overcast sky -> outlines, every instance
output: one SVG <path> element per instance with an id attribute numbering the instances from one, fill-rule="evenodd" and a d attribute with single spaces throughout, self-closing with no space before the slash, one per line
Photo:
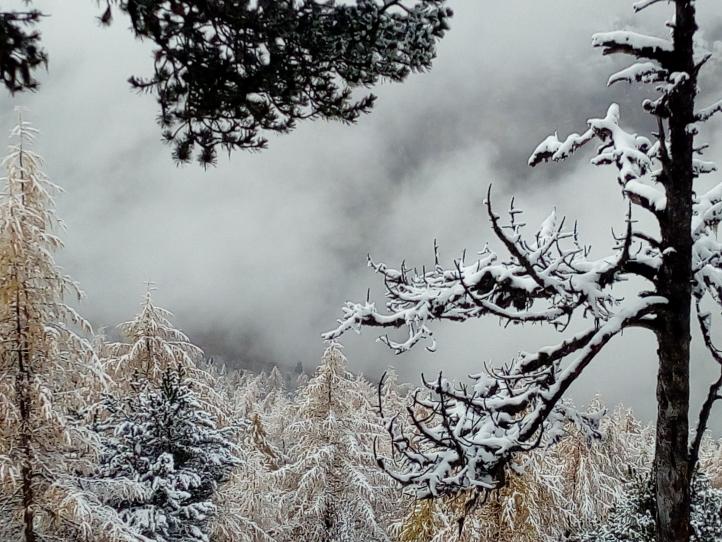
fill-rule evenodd
<path id="1" fill-rule="evenodd" d="M 125 81 L 130 74 L 148 74 L 152 63 L 149 46 L 135 41 L 120 16 L 110 30 L 97 26 L 98 8 L 93 0 L 35 3 L 50 16 L 41 25 L 51 64 L 36 95 L 3 96 L 1 129 L 11 128 L 13 104 L 25 105 L 41 135 L 37 144 L 52 179 L 67 191 L 59 200 L 59 213 L 68 226 L 60 262 L 88 293 L 81 309 L 96 327 L 111 326 L 134 315 L 147 279 L 158 284 L 157 300 L 176 314 L 179 325 L 210 354 L 243 363 L 258 362 L 314 366 L 323 348 L 319 333 L 333 327 L 345 299 L 362 300 L 369 286 L 373 297 L 382 301 L 383 285 L 366 267 L 366 253 L 391 264 L 421 265 L 433 261 L 433 238 L 437 238 L 447 264 L 466 247 L 473 254 L 490 236 L 481 202 L 491 182 L 501 205 L 513 192 L 533 223 L 542 220 L 553 207 L 579 221 L 583 237 L 601 250 L 609 244 L 609 227 L 623 225 L 623 208 L 612 171 L 591 167 L 586 156 L 563 165 L 530 169 L 525 165 L 530 152 L 548 133 L 584 130 L 586 118 L 603 115 L 611 101 L 620 102 L 626 123 L 642 131 L 649 124 L 637 107 L 644 95 L 628 88 L 606 89 L 607 77 L 620 63 L 590 48 L 591 33 L 625 27 L 661 32 L 669 9 L 663 4 L 633 17 L 630 0 L 564 0 L 450 1 L 456 13 L 431 72 L 411 76 L 406 83 L 379 86 L 377 108 L 354 127 L 322 122 L 301 124 L 291 135 L 270 138 L 270 149 L 261 153 L 238 153 L 206 171 L 194 165 L 177 168 L 159 137 L 154 99 L 131 92 Z M 558 338 L 539 330 L 503 330 L 493 321 L 437 326 L 438 350 L 434 355 L 421 350 L 396 358 L 369 331 L 343 339 L 353 369 L 375 375 L 392 363 L 409 382 L 441 370 L 458 377 Z M 624 401 L 646 417 L 654 415 L 655 345 L 651 337 L 636 331 L 611 344 L 572 391 L 580 402 L 599 392 L 610 402 Z M 699 0 L 701 35 L 712 49 L 722 50 L 722 2 Z M 695 392 L 698 398 L 715 369 L 699 348 L 695 350 Z M 709 67 L 703 90 L 722 92 L 720 59 Z M 712 131 L 704 137 L 713 143 L 720 138 Z"/>

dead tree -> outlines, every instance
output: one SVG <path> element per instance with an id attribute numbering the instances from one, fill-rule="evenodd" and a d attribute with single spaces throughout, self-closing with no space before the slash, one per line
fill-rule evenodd
<path id="1" fill-rule="evenodd" d="M 712 344 L 710 302 L 717 311 L 722 303 L 722 248 L 715 235 L 722 212 L 722 184 L 701 195 L 694 192 L 694 180 L 717 168 L 700 157 L 705 147 L 695 143 L 700 125 L 722 110 L 722 101 L 701 110 L 695 110 L 698 72 L 711 55 L 692 44 L 697 24 L 693 0 L 676 0 L 670 38 L 658 38 L 622 30 L 593 35 L 593 44 L 607 54 L 630 54 L 636 62 L 610 77 L 609 85 L 619 82 L 649 84 L 657 91 L 656 99 L 643 101 L 643 109 L 656 118 L 658 129 L 650 138 L 626 131 L 621 125 L 619 107 L 614 103 L 602 117 L 589 120 L 586 132 L 561 139 L 551 135 L 535 149 L 528 164 L 563 160 L 588 143 L 598 143 L 592 164 L 615 168 L 618 184 L 629 205 L 622 236 L 617 237 L 613 254 L 601 259 L 591 259 L 589 250 L 579 241 L 576 227 L 568 228 L 553 213 L 534 234 L 525 236 L 519 210 L 511 204 L 508 221 L 502 222 L 487 196 L 486 207 L 493 231 L 505 249 L 505 256 L 485 247 L 476 261 L 456 260 L 451 268 L 442 268 L 437 258 L 433 268 L 420 272 L 368 262 L 384 278 L 388 301 L 383 312 L 373 302 L 347 303 L 338 327 L 324 336 L 329 340 L 364 326 L 406 328 L 406 340 L 380 339 L 399 354 L 423 340 L 434 341 L 430 324 L 437 320 L 461 321 L 491 315 L 506 323 L 541 323 L 563 332 L 586 325 L 581 331 L 568 334 L 559 344 L 520 354 L 503 368 L 484 370 L 467 386 L 439 378 L 425 384 L 430 392 L 415 399 L 421 408 L 408 410 L 418 435 L 412 438 L 401 433 L 392 421 L 388 427 L 405 466 L 392 474 L 423 497 L 466 490 L 489 491 L 504 483 L 504 473 L 519 453 L 555 440 L 570 422 L 585 429 L 591 437 L 597 433 L 597 417 L 580 414 L 563 401 L 565 392 L 609 341 L 631 327 L 647 329 L 657 337 L 659 366 L 657 393 L 658 408 L 656 450 L 657 541 L 689 541 L 690 475 L 695 466 L 699 442 L 721 383 L 712 386 L 691 446 L 688 421 L 690 320 L 693 300 L 705 344 L 718 363 L 721 352 Z M 621 296 L 617 284 L 631 279 L 640 286 L 633 295 Z M 645 229 L 635 220 L 638 213 L 650 213 L 656 225 Z M 634 5 L 640 12 L 662 0 L 647 0 Z"/>

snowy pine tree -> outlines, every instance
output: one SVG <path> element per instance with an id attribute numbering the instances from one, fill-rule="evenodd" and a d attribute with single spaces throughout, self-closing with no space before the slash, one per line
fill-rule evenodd
<path id="1" fill-rule="evenodd" d="M 653 480 L 649 473 L 642 475 L 635 472 L 625 486 L 625 492 L 611 513 L 607 521 L 577 538 L 571 539 L 580 542 L 657 542 L 655 535 L 655 490 Z M 722 540 L 722 490 L 713 488 L 708 478 L 702 474 L 694 477 L 691 489 L 691 542 L 709 542 Z"/>
<path id="2" fill-rule="evenodd" d="M 130 82 L 134 88 L 155 94 L 160 106 L 159 120 L 165 141 L 174 145 L 174 159 L 183 162 L 190 161 L 196 149 L 199 162 L 205 166 L 215 161 L 218 150 L 258 149 L 266 146 L 268 133 L 287 133 L 302 119 L 319 118 L 352 122 L 372 107 L 376 97 L 358 94 L 353 90 L 370 86 L 381 80 L 403 81 L 410 72 L 428 69 L 435 54 L 436 43 L 445 33 L 452 13 L 443 0 L 361 0 L 350 2 L 224 0 L 220 2 L 198 2 L 194 0 L 108 0 L 102 20 L 109 22 L 112 18 L 111 4 L 128 14 L 136 36 L 154 44 L 154 69 L 150 77 L 131 77 Z"/>
<path id="3" fill-rule="evenodd" d="M 237 460 L 232 428 L 219 428 L 213 416 L 205 410 L 192 388 L 192 383 L 184 378 L 184 370 L 167 367 L 157 386 L 149 383 L 137 384 L 138 394 L 124 399 L 107 397 L 104 404 L 109 416 L 97 427 L 104 436 L 104 450 L 99 473 L 101 477 L 117 481 L 127 481 L 135 486 L 133 493 L 106 494 L 106 502 L 115 509 L 128 526 L 146 538 L 158 542 L 209 542 L 209 522 L 215 511 L 212 499 L 219 484 L 227 480 Z"/>

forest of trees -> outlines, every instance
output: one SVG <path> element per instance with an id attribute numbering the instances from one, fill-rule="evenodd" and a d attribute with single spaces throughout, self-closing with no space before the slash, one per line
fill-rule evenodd
<path id="1" fill-rule="evenodd" d="M 564 432 L 553 436 L 505 472 L 506 485 L 475 500 L 473 492 L 435 499 L 422 499 L 385 472 L 402 460 L 390 436 L 401 434 L 411 443 L 434 436 L 416 420 L 433 415 L 435 394 L 400 384 L 392 370 L 377 385 L 350 371 L 341 345 L 329 343 L 314 374 L 229 372 L 213 364 L 172 321 L 172 314 L 154 303 L 150 283 L 134 318 L 117 326 L 119 341 L 95 335 L 80 314 L 64 302 L 67 295 L 82 296 L 79 288 L 55 263 L 62 223 L 54 214 L 53 196 L 59 189 L 42 172 L 42 159 L 31 149 L 37 132 L 20 116 L 4 166 L 7 172 L 0 197 L 0 290 L 3 302 L 0 317 L 0 415 L 0 539 L 9 541 L 250 542 L 463 541 L 525 542 L 654 540 L 653 431 L 620 406 L 603 418 L 604 407 L 598 400 L 587 407 L 599 420 L 593 439 L 580 425 L 567 420 Z M 700 448 L 699 470 L 692 486 L 692 539 L 699 542 L 722 538 L 722 443 L 704 438 Z"/>
<path id="2" fill-rule="evenodd" d="M 607 83 L 639 84 L 646 89 L 641 108 L 657 128 L 644 136 L 623 125 L 619 104 L 588 120 L 585 132 L 545 138 L 530 155 L 529 166 L 566 159 L 594 141 L 593 166 L 609 166 L 627 210 L 613 235 L 612 253 L 599 259 L 555 210 L 530 236 L 513 199 L 503 220 L 487 193 L 485 208 L 499 251 L 487 243 L 471 263 L 462 257 L 444 268 L 436 251 L 433 264 L 420 270 L 368 262 L 383 279 L 387 302 L 382 310 L 371 300 L 347 303 L 337 327 L 324 335 L 326 349 L 315 372 L 292 381 L 277 368 L 268 374 L 230 371 L 213 364 L 173 322 L 173 314 L 155 304 L 149 282 L 138 314 L 117 327 L 117 341 L 96 334 L 74 305 L 84 294 L 55 262 L 63 223 L 55 216 L 54 198 L 60 189 L 48 179 L 33 146 L 37 131 L 19 115 L 6 159 L 0 203 L 0 537 L 10 542 L 78 541 L 173 542 L 352 542 L 377 541 L 708 542 L 722 539 L 722 445 L 707 434 L 714 405 L 722 399 L 722 375 L 712 383 L 696 419 L 690 413 L 690 349 L 694 321 L 706 354 L 722 368 L 722 349 L 713 341 L 722 303 L 722 244 L 717 233 L 722 216 L 722 186 L 703 182 L 718 166 L 704 158 L 703 127 L 722 110 L 722 100 L 701 104 L 699 79 L 713 54 L 700 38 L 695 0 L 639 0 L 633 11 L 671 6 L 666 38 L 624 30 L 596 33 L 591 42 L 604 53 L 632 56 L 632 63 L 612 74 Z M 175 161 L 214 164 L 219 150 L 263 149 L 268 133 L 288 133 L 298 120 L 320 118 L 352 122 L 372 107 L 374 96 L 360 92 L 382 80 L 402 82 L 410 72 L 429 69 L 452 12 L 443 0 L 270 1 L 106 0 L 99 20 L 109 25 L 117 12 L 128 16 L 134 36 L 153 43 L 153 75 L 130 78 L 131 87 L 155 94 L 163 140 L 173 146 Z M 560 335 L 558 341 L 457 382 L 440 376 L 414 391 L 389 372 L 376 384 L 350 371 L 338 338 L 363 327 L 404 328 L 404 338 L 380 337 L 397 354 L 427 340 L 434 350 L 433 321 L 461 322 L 488 316 L 507 324 L 539 324 Z M 651 428 L 620 407 L 608 414 L 599 400 L 577 409 L 566 393 L 609 342 L 633 327 L 652 334 L 657 343 L 657 417 Z M 29 7 L 27 11 L 0 11 L 0 73 L 9 92 L 37 89 L 36 71 L 48 61 L 37 28 L 43 14 Z"/>

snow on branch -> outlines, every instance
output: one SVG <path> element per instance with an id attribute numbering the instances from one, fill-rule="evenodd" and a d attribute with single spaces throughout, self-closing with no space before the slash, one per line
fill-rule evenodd
<path id="1" fill-rule="evenodd" d="M 575 151 L 595 138 L 601 141 L 596 155 L 592 160 L 592 165 L 614 165 L 618 171 L 618 181 L 631 201 L 653 213 L 661 212 L 666 206 L 666 195 L 662 186 L 644 183 L 640 180 L 648 173 L 654 173 L 654 161 L 659 159 L 666 151 L 659 142 L 653 145 L 648 138 L 626 131 L 620 127 L 620 112 L 618 104 L 611 104 L 604 118 L 589 119 L 588 124 L 589 128 L 583 135 L 573 133 L 561 142 L 556 134 L 547 137 L 534 151 L 529 159 L 529 165 L 533 167 L 546 160 L 560 161 L 566 159 Z"/>
<path id="2" fill-rule="evenodd" d="M 580 429 L 590 438 L 598 437 L 599 415 L 579 413 L 570 405 L 561 401 L 563 394 L 606 343 L 625 329 L 643 320 L 666 302 L 662 297 L 650 296 L 602 323 L 558 345 L 541 350 L 533 354 L 523 353 L 508 366 L 498 371 L 491 370 L 473 377 L 474 385 L 454 384 L 440 376 L 432 382 L 424 381 L 427 393 L 416 392 L 408 412 L 417 434 L 412 438 L 399 429 L 395 418 L 388 421 L 387 426 L 399 456 L 396 466 L 383 461 L 382 466 L 400 483 L 413 486 L 420 498 L 456 493 L 462 490 L 492 490 L 503 484 L 506 471 L 513 461 L 516 453 L 554 442 L 566 432 L 570 424 Z"/>
<path id="3" fill-rule="evenodd" d="M 398 354 L 428 340 L 434 349 L 432 323 L 439 320 L 461 321 L 493 315 L 503 324 L 541 323 L 563 332 L 571 324 L 585 327 L 556 345 L 521 354 L 501 368 L 487 368 L 468 383 L 453 383 L 442 376 L 426 382 L 407 411 L 410 431 L 394 418 L 387 423 L 398 461 L 381 460 L 382 465 L 400 484 L 413 487 L 420 498 L 475 490 L 483 492 L 501 487 L 517 453 L 555 442 L 573 424 L 591 438 L 598 434 L 598 418 L 580 413 L 562 400 L 565 393 L 608 342 L 630 327 L 644 328 L 660 334 L 659 318 L 675 310 L 661 292 L 670 292 L 668 275 L 659 270 L 685 247 L 673 246 L 666 228 L 646 229 L 632 219 L 632 204 L 651 212 L 657 227 L 676 219 L 667 200 L 678 196 L 680 158 L 673 153 L 683 140 L 692 142 L 691 179 L 716 170 L 715 164 L 698 158 L 706 147 L 694 147 L 697 125 L 722 109 L 716 104 L 694 116 L 689 110 L 680 123 L 674 105 L 696 90 L 697 71 L 710 55 L 680 67 L 671 41 L 625 31 L 596 34 L 592 42 L 606 54 L 626 53 L 641 60 L 611 76 L 608 83 L 624 82 L 656 85 L 657 99 L 643 101 L 643 108 L 657 118 L 656 142 L 621 127 L 619 106 L 613 103 L 603 117 L 588 119 L 586 131 L 560 139 L 556 133 L 546 138 L 529 157 L 529 166 L 565 159 L 593 140 L 600 142 L 590 163 L 614 166 L 622 193 L 629 201 L 625 230 L 606 259 L 591 259 L 589 249 L 579 242 L 576 228 L 567 228 L 554 212 L 529 236 L 512 201 L 505 222 L 493 210 L 490 193 L 485 203 L 491 227 L 503 250 L 498 252 L 487 245 L 471 263 L 463 256 L 444 268 L 436 257 L 433 267 L 410 270 L 403 263 L 398 270 L 370 260 L 369 267 L 382 276 L 386 289 L 385 310 L 369 300 L 359 303 L 347 302 L 336 328 L 323 336 L 333 341 L 351 329 L 358 333 L 362 327 L 401 328 L 407 333 L 398 341 L 386 336 L 379 338 Z M 700 307 L 707 298 L 722 306 L 722 243 L 717 241 L 717 229 L 722 217 L 722 184 L 705 194 L 695 194 L 691 227 L 694 282 L 693 291 L 698 307 L 698 318 L 706 344 L 715 359 L 722 360 L 722 351 L 711 342 L 710 315 Z M 630 276 L 650 282 L 629 299 L 619 297 L 616 284 Z M 709 405 L 722 396 L 722 378 L 710 390 Z M 637 12 L 658 2 L 647 0 L 635 4 Z M 706 418 L 701 417 L 700 431 L 706 426 Z"/>
<path id="4" fill-rule="evenodd" d="M 604 55 L 621 53 L 631 55 L 640 58 L 647 58 L 665 64 L 674 51 L 673 43 L 669 40 L 664 39 L 628 31 L 614 31 L 609 32 L 597 33 L 592 36 L 592 45 L 595 47 L 602 47 Z"/>
<path id="5" fill-rule="evenodd" d="M 645 9 L 651 6 L 660 2 L 665 2 L 669 3 L 670 0 L 643 0 L 633 4 L 633 8 L 636 13 L 640 12 Z"/>
<path id="6" fill-rule="evenodd" d="M 612 293 L 613 286 L 623 275 L 634 274 L 651 280 L 662 257 L 647 239 L 635 235 L 629 209 L 624 236 L 619 237 L 613 254 L 600 260 L 589 259 L 589 250 L 580 244 L 576 229 L 567 229 L 554 211 L 531 236 L 524 236 L 519 210 L 511 202 L 506 223 L 493 211 L 490 192 L 485 202 L 492 229 L 506 251 L 505 257 L 485 246 L 476 261 L 468 264 L 463 257 L 446 269 L 436 260 L 432 270 L 393 269 L 370 261 L 369 265 L 384 278 L 387 291 L 386 311 L 379 311 L 373 302 L 347 303 L 338 327 L 323 336 L 332 341 L 350 329 L 358 332 L 362 326 L 406 328 L 406 340 L 397 342 L 386 336 L 380 339 L 397 353 L 405 352 L 422 340 L 433 339 L 430 323 L 436 320 L 464 320 L 491 315 L 506 323 L 544 322 L 559 330 L 565 329 L 576 314 L 591 321 L 588 329 L 554 346 L 519 355 L 510 365 L 475 376 L 473 385 L 453 384 L 440 375 L 434 382 L 425 382 L 426 393 L 417 393 L 408 412 L 415 435 L 406 436 L 394 419 L 387 425 L 401 462 L 395 465 L 381 463 L 398 482 L 415 488 L 419 497 L 429 497 L 467 489 L 490 490 L 503 484 L 505 470 L 516 453 L 556 440 L 570 423 L 583 428 L 592 437 L 596 431 L 596 419 L 579 413 L 561 400 L 565 392 L 608 341 L 630 326 L 651 327 L 656 311 L 667 302 L 662 297 L 651 295 L 626 302 Z"/>
<path id="7" fill-rule="evenodd" d="M 698 122 L 704 122 L 708 120 L 716 114 L 722 112 L 722 100 L 721 100 L 701 110 L 696 113 L 695 117 Z"/>
<path id="8" fill-rule="evenodd" d="M 712 310 L 719 311 L 722 306 L 722 244 L 718 239 L 719 224 L 722 219 L 722 182 L 704 193 L 696 196 L 693 204 L 692 229 L 691 233 L 693 241 L 692 252 L 693 285 L 692 292 L 694 298 L 697 321 L 705 347 L 712 358 L 720 367 L 720 377 L 710 385 L 707 396 L 701 407 L 694 438 L 690 447 L 690 465 L 693 469 L 699 460 L 700 447 L 707 428 L 713 405 L 722 398 L 722 349 L 715 344 L 712 337 Z M 713 310 L 708 307 L 709 301 L 715 306 Z"/>
<path id="9" fill-rule="evenodd" d="M 436 262 L 432 270 L 410 271 L 403 265 L 397 270 L 369 260 L 369 266 L 382 276 L 386 286 L 387 312 L 379 312 L 374 302 L 347 302 L 337 328 L 323 335 L 326 340 L 334 340 L 349 330 L 359 331 L 362 326 L 407 328 L 407 339 L 399 343 L 386 336 L 380 339 L 397 353 L 405 352 L 422 340 L 432 339 L 430 349 L 434 349 L 433 334 L 428 324 L 435 320 L 463 321 L 487 315 L 495 316 L 508 323 L 546 322 L 558 329 L 565 329 L 575 312 L 588 315 L 598 321 L 605 321 L 613 315 L 613 308 L 619 302 L 608 289 L 619 275 L 633 272 L 650 278 L 655 272 L 655 260 L 638 255 L 650 252 L 642 250 L 643 241 L 633 240 L 630 217 L 628 217 L 626 234 L 618 240 L 614 256 L 598 260 L 587 259 L 588 250 L 579 243 L 576 229 L 566 229 L 554 211 L 529 239 L 522 236 L 523 225 L 519 220 L 520 211 L 511 203 L 508 224 L 503 224 L 493 210 L 489 191 L 486 207 L 493 231 L 509 255 L 505 259 L 487 246 L 480 252 L 477 261 L 468 264 L 463 257 L 453 262 L 453 267 L 446 269 Z"/>
<path id="10" fill-rule="evenodd" d="M 640 62 L 630 66 L 613 74 L 608 81 L 608 87 L 618 82 L 626 82 L 630 84 L 634 82 L 649 83 L 657 83 L 665 80 L 669 73 L 652 62 Z"/>

